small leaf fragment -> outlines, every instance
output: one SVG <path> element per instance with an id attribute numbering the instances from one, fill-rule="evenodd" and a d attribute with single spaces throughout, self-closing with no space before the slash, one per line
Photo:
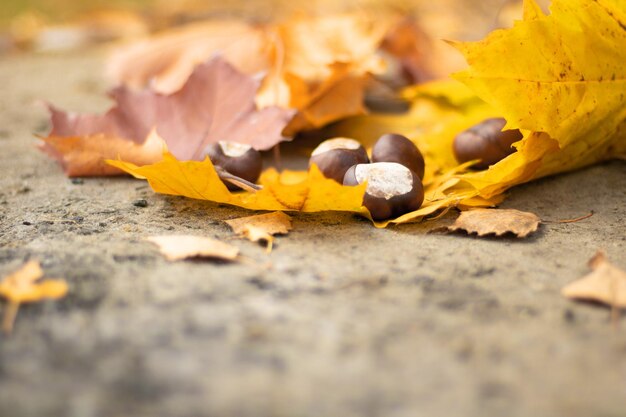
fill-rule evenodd
<path id="1" fill-rule="evenodd" d="M 225 221 L 232 229 L 237 234 L 248 239 L 253 242 L 265 241 L 267 244 L 267 251 L 271 252 L 273 245 L 274 235 L 279 234 L 287 234 L 292 228 L 291 218 L 283 212 L 276 212 L 265 214 L 246 217 L 235 219 Z"/>
<path id="2" fill-rule="evenodd" d="M 236 247 L 222 242 L 218 240 L 204 237 L 184 235 L 171 235 L 169 236 L 155 236 L 146 238 L 146 240 L 157 245 L 160 251 L 168 261 L 174 261 L 196 257 L 205 258 L 211 258 L 232 261 L 236 259 L 240 250 Z"/>
<path id="3" fill-rule="evenodd" d="M 465 231 L 470 234 L 475 233 L 479 236 L 493 235 L 501 236 L 507 233 L 511 233 L 520 238 L 524 238 L 536 231 L 541 223 L 541 219 L 536 214 L 510 209 L 477 209 L 463 212 L 462 212 L 453 225 L 449 226 L 448 230 L 453 232 L 460 231 Z"/>
<path id="4" fill-rule="evenodd" d="M 583 300 L 590 300 L 595 301 L 609 305 L 613 307 L 626 308 L 626 272 L 618 268 L 609 262 L 603 252 L 599 251 L 589 262 L 592 272 L 580 279 L 569 284 L 563 288 L 561 292 L 564 297 L 572 299 Z"/>
<path id="5" fill-rule="evenodd" d="M 30 261 L 17 271 L 5 277 L 0 283 L 0 296 L 6 299 L 9 303 L 6 308 L 2 324 L 2 328 L 5 333 L 11 333 L 20 303 L 37 302 L 46 299 L 56 299 L 64 297 L 67 293 L 68 288 L 67 283 L 63 280 L 51 279 L 36 283 L 45 275 L 37 261 Z"/>

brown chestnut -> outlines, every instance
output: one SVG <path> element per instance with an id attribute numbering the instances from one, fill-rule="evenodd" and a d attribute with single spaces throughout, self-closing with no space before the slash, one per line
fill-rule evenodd
<path id="1" fill-rule="evenodd" d="M 366 192 L 363 199 L 363 204 L 369 211 L 374 220 L 382 220 L 392 218 L 419 209 L 424 199 L 424 192 L 421 180 L 414 172 L 401 164 L 390 162 L 380 162 L 369 164 L 361 164 L 351 167 L 345 174 L 343 184 L 353 186 L 367 182 Z"/>
<path id="2" fill-rule="evenodd" d="M 230 174 L 252 183 L 256 182 L 260 175 L 262 170 L 262 158 L 260 152 L 256 150 L 249 145 L 231 142 L 221 141 L 217 143 L 211 144 L 205 149 L 205 154 L 209 157 L 213 164 L 221 168 Z M 232 191 L 241 189 L 230 182 L 222 180 L 228 189 Z"/>
<path id="3" fill-rule="evenodd" d="M 372 162 L 394 162 L 403 165 L 411 170 L 421 179 L 423 179 L 425 167 L 423 156 L 415 144 L 410 140 L 404 136 L 399 134 L 385 134 L 379 138 L 372 148 L 371 157 Z"/>
<path id="4" fill-rule="evenodd" d="M 346 172 L 350 167 L 359 164 L 369 163 L 369 159 L 365 149 L 357 140 L 346 138 L 336 138 L 324 141 L 313 151 L 309 163 L 309 167 L 314 164 L 318 167 L 324 176 L 337 182 L 342 183 Z"/>
<path id="5" fill-rule="evenodd" d="M 457 160 L 460 163 L 476 160 L 481 161 L 471 167 L 478 169 L 486 169 L 516 151 L 511 145 L 524 137 L 518 129 L 501 131 L 506 124 L 506 120 L 502 118 L 490 118 L 462 132 L 455 137 L 453 147 L 454 153 Z"/>

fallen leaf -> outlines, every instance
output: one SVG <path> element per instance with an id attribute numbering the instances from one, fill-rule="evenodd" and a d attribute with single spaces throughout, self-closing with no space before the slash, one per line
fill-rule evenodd
<path id="1" fill-rule="evenodd" d="M 362 212 L 361 205 L 366 186 L 346 187 L 324 177 L 317 167 L 313 166 L 308 172 L 284 171 L 280 173 L 273 169 L 264 170 L 259 180 L 262 189 L 254 192 L 250 191 L 234 192 L 229 191 L 220 179 L 212 163 L 208 158 L 201 162 L 193 161 L 179 161 L 173 155 L 165 153 L 161 162 L 141 167 L 122 161 L 106 161 L 110 164 L 138 178 L 147 179 L 154 191 L 165 194 L 176 195 L 228 204 L 254 210 L 315 212 L 324 211 L 347 211 Z"/>
<path id="2" fill-rule="evenodd" d="M 155 236 L 146 238 L 146 240 L 157 245 L 167 260 L 174 261 L 196 257 L 207 258 L 212 258 L 231 261 L 236 259 L 240 250 L 236 247 L 219 241 L 219 240 L 203 237 L 183 235 L 172 235 L 170 236 Z"/>
<path id="3" fill-rule="evenodd" d="M 197 65 L 204 63 L 217 53 L 243 73 L 252 74 L 267 70 L 271 63 L 273 51 L 269 36 L 264 27 L 252 25 L 236 20 L 215 21 L 194 23 L 172 29 L 116 49 L 114 54 L 110 57 L 107 67 L 107 72 L 112 79 L 135 88 L 143 88 L 150 87 L 161 94 L 171 94 L 181 89 L 185 84 Z"/>
<path id="4" fill-rule="evenodd" d="M 561 293 L 564 297 L 572 299 L 589 300 L 600 302 L 615 307 L 626 308 L 626 272 L 618 268 L 609 262 L 603 252 L 599 252 L 588 262 L 592 272 L 580 279 L 569 284 L 563 288 Z"/>
<path id="5" fill-rule="evenodd" d="M 440 64 L 433 56 L 433 50 L 430 38 L 414 19 L 406 17 L 390 28 L 386 34 L 381 46 L 382 50 L 398 58 L 405 76 L 411 84 L 413 84 L 449 75 L 449 70 L 442 74 L 436 74 L 434 69 L 435 65 Z"/>
<path id="6" fill-rule="evenodd" d="M 254 98 L 259 85 L 257 81 L 239 72 L 220 57 L 216 57 L 197 67 L 182 89 L 170 95 L 161 95 L 150 90 L 133 91 L 125 87 L 116 88 L 110 93 L 117 105 L 104 115 L 80 115 L 64 113 L 51 107 L 52 130 L 45 140 L 44 149 L 64 163 L 72 161 L 72 167 L 65 168 L 71 172 L 75 164 L 83 175 L 102 175 L 102 165 L 92 162 L 118 154 L 122 159 L 141 163 L 154 162 L 156 146 L 151 142 L 143 147 L 147 154 L 142 153 L 141 146 L 154 128 L 163 139 L 169 150 L 181 160 L 204 159 L 203 152 L 207 145 L 223 140 L 252 145 L 257 149 L 265 150 L 286 139 L 281 132 L 294 115 L 293 111 L 273 107 L 257 110 Z M 93 173 L 88 169 L 93 166 Z"/>
<path id="7" fill-rule="evenodd" d="M 195 67 L 218 52 L 241 71 L 250 75 L 264 73 L 263 83 L 257 94 L 257 104 L 262 107 L 273 106 L 299 110 L 298 116 L 289 126 L 286 132 L 292 134 L 301 130 L 321 126 L 348 116 L 364 113 L 363 98 L 369 74 L 379 74 L 385 72 L 385 63 L 379 53 L 387 32 L 396 25 L 407 25 L 407 20 L 386 14 L 373 16 L 365 13 L 313 16 L 301 16 L 287 19 L 278 24 L 254 25 L 236 21 L 211 21 L 174 29 L 120 49 L 112 56 L 107 70 L 113 79 L 136 87 L 151 86 L 160 92 L 168 94 L 180 89 Z M 397 41 L 386 45 L 394 44 L 394 51 L 398 50 Z M 407 51 L 401 50 L 402 56 L 408 56 Z M 415 55 L 415 44 L 410 52 Z M 417 64 L 413 55 L 412 66 Z"/>
<path id="8" fill-rule="evenodd" d="M 30 261 L 17 271 L 5 277 L 0 283 L 0 297 L 5 298 L 8 302 L 4 315 L 2 327 L 5 333 L 10 333 L 13 327 L 14 321 L 21 303 L 37 302 L 46 299 L 56 299 L 64 297 L 68 291 L 67 283 L 62 280 L 50 279 L 37 283 L 45 274 L 37 261 Z"/>
<path id="9" fill-rule="evenodd" d="M 426 166 L 425 182 L 429 183 L 445 173 L 456 170 L 457 183 L 436 194 L 420 210 L 390 221 L 394 223 L 419 220 L 432 212 L 423 208 L 432 208 L 493 206 L 510 187 L 543 177 L 576 169 L 609 159 L 625 158 L 626 149 L 626 108 L 623 104 L 626 93 L 626 50 L 620 46 L 626 44 L 626 32 L 619 23 L 625 21 L 623 8 L 614 0 L 606 0 L 597 2 L 553 0 L 550 15 L 545 15 L 534 1 L 525 1 L 525 21 L 518 22 L 512 29 L 495 31 L 481 42 L 457 44 L 468 60 L 471 68 L 455 76 L 470 88 L 460 87 L 456 82 L 437 82 L 409 88 L 403 95 L 412 102 L 411 111 L 403 115 L 370 115 L 358 117 L 335 126 L 335 135 L 358 138 L 371 143 L 376 133 L 393 130 L 396 126 L 416 143 L 424 155 Z M 453 138 L 463 130 L 490 117 L 505 117 L 508 121 L 507 128 L 520 128 L 525 137 L 515 145 L 517 151 L 486 170 L 475 172 L 459 169 L 452 152 Z"/>
<path id="10" fill-rule="evenodd" d="M 232 228 L 233 232 L 254 242 L 265 241 L 267 244 L 267 251 L 271 252 L 274 239 L 273 235 L 280 234 L 287 234 L 292 228 L 291 218 L 282 212 L 276 212 L 265 214 L 252 216 L 229 220 L 225 222 Z"/>
<path id="11" fill-rule="evenodd" d="M 614 0 L 590 1 L 584 0 L 556 0 L 552 2 L 549 15 L 545 15 L 533 0 L 526 0 L 524 22 L 519 22 L 510 30 L 494 32 L 481 42 L 456 44 L 470 64 L 469 69 L 455 76 L 470 87 L 477 95 L 499 111 L 508 122 L 506 128 L 518 128 L 528 132 L 516 152 L 490 170 L 464 177 L 486 197 L 499 193 L 514 185 L 544 176 L 575 169 L 622 154 L 626 148 L 624 139 L 626 79 L 626 68 L 623 64 L 626 60 L 626 32 L 623 28 L 625 20 L 623 2 Z"/>
<path id="12" fill-rule="evenodd" d="M 536 231 L 541 223 L 541 219 L 533 213 L 525 212 L 512 209 L 476 209 L 462 212 L 456 220 L 454 224 L 448 227 L 448 231 L 464 231 L 470 234 L 475 233 L 479 236 L 493 235 L 500 236 L 510 233 L 520 238 L 524 238 Z"/>
<path id="13" fill-rule="evenodd" d="M 58 136 L 49 136 L 41 139 L 40 149 L 52 157 L 58 160 L 68 177 L 118 175 L 124 172 L 104 162 L 108 159 L 122 158 L 137 165 L 146 165 L 160 161 L 166 146 L 163 140 L 153 132 L 148 137 L 144 143 L 139 144 L 133 141 L 103 134 L 99 134 L 91 136 L 64 137 Z"/>

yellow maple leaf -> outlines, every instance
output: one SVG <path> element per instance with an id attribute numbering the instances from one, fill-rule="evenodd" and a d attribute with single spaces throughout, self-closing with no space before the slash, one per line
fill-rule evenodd
<path id="1" fill-rule="evenodd" d="M 37 302 L 47 298 L 54 299 L 60 298 L 66 295 L 68 287 L 65 281 L 49 279 L 42 282 L 37 283 L 44 275 L 43 271 L 37 261 L 30 261 L 17 271 L 5 277 L 0 283 L 0 297 L 5 298 L 8 302 L 4 315 L 2 328 L 4 332 L 10 333 L 18 310 L 21 303 Z"/>
<path id="2" fill-rule="evenodd" d="M 362 212 L 361 204 L 365 190 L 365 185 L 354 187 L 346 187 L 324 177 L 315 165 L 307 172 L 299 172 L 287 171 L 280 173 L 273 169 L 264 170 L 259 180 L 262 189 L 258 191 L 230 192 L 219 177 L 211 161 L 207 158 L 203 161 L 179 161 L 169 153 L 165 153 L 161 162 L 140 167 L 124 161 L 106 161 L 111 165 L 141 179 L 147 179 L 154 191 L 165 194 L 176 195 L 228 204 L 254 210 L 315 212 L 324 211 L 343 211 Z"/>
<path id="3" fill-rule="evenodd" d="M 545 176 L 568 171 L 612 158 L 624 158 L 626 154 L 626 66 L 626 32 L 623 28 L 626 14 L 622 2 L 607 0 L 594 2 L 554 0 L 551 15 L 545 15 L 533 0 L 525 2 L 525 18 L 511 29 L 496 31 L 481 42 L 456 44 L 466 57 L 471 67 L 455 77 L 470 88 L 460 88 L 455 82 L 441 82 L 409 88 L 404 96 L 412 101 L 411 111 L 405 115 L 395 116 L 371 115 L 349 120 L 334 128 L 343 136 L 373 138 L 365 132 L 399 131 L 408 135 L 423 151 L 427 168 L 425 177 L 426 197 L 424 206 L 419 210 L 378 226 L 415 220 L 431 214 L 433 208 L 490 206 L 502 199 L 504 191 L 516 185 Z M 514 145 L 517 151 L 485 171 L 467 172 L 457 169 L 456 184 L 451 185 L 437 179 L 457 164 L 451 151 L 455 134 L 489 117 L 506 117 L 509 128 L 520 128 L 524 134 L 523 140 Z M 447 185 L 432 188 L 433 180 Z"/>
<path id="4" fill-rule="evenodd" d="M 468 70 L 455 75 L 481 98 L 498 110 L 508 121 L 507 128 L 517 128 L 529 132 L 515 154 L 487 172 L 469 175 L 465 179 L 480 190 L 482 195 L 489 197 L 517 184 L 544 176 L 579 168 L 604 159 L 623 156 L 626 149 L 626 109 L 624 105 L 626 98 L 626 31 L 624 27 L 626 12 L 623 1 L 611 0 L 591 1 L 581 0 L 556 0 L 552 3 L 550 15 L 544 15 L 533 0 L 526 0 L 524 21 L 518 23 L 510 30 L 496 31 L 481 42 L 456 44 L 471 65 Z"/>

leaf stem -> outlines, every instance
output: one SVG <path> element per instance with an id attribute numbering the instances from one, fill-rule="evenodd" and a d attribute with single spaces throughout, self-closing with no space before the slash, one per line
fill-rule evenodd
<path id="1" fill-rule="evenodd" d="M 224 181 L 228 182 L 241 188 L 244 190 L 252 192 L 256 192 L 264 188 L 261 186 L 234 175 L 223 169 L 222 167 L 215 165 L 214 167 L 219 177 Z"/>
<path id="2" fill-rule="evenodd" d="M 20 304 L 19 302 L 9 301 L 5 308 L 4 314 L 2 322 L 2 331 L 7 335 L 11 333 L 13 329 L 14 324 L 19 308 Z"/>
<path id="3" fill-rule="evenodd" d="M 560 224 L 573 223 L 579 222 L 583 220 L 587 219 L 591 217 L 596 213 L 592 210 L 589 214 L 573 219 L 558 220 L 554 221 L 548 220 L 542 220 L 542 223 L 556 223 Z"/>

